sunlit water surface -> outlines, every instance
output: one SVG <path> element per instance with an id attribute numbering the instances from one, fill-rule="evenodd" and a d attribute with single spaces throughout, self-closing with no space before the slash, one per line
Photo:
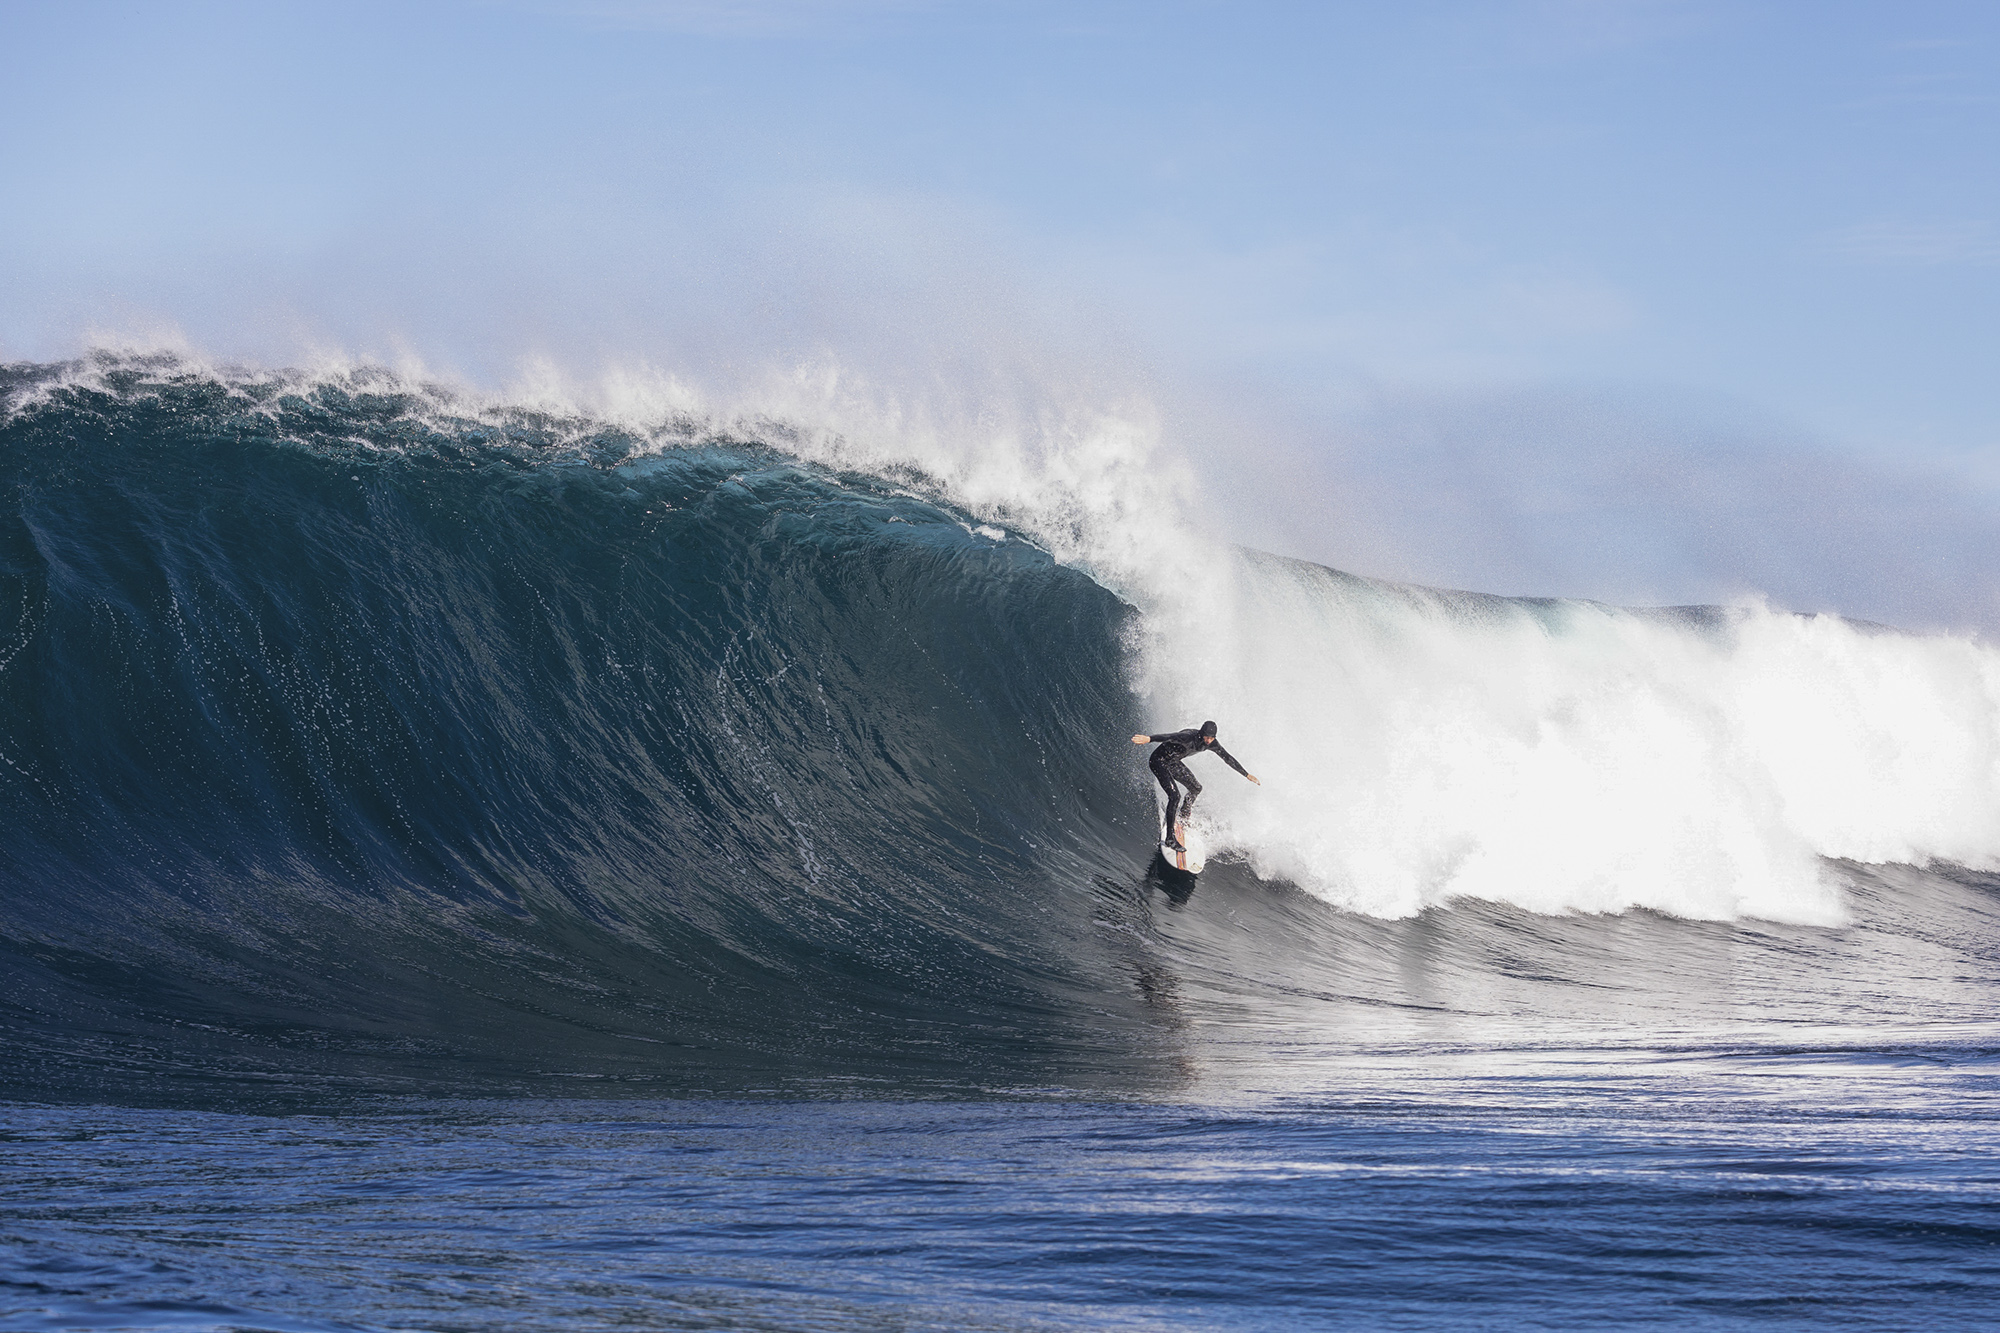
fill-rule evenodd
<path id="1" fill-rule="evenodd" d="M 1979 1327 L 2000 1312 L 2000 1130 L 1994 1122 L 1997 1031 L 1944 1033 L 1902 1053 L 1826 1046 L 1788 1052 L 1379 1050 L 1317 1065 L 1330 1087 L 1220 1106 L 1012 1101 L 771 1101 L 371 1103 L 330 1116 L 22 1106 L 5 1109 L 4 1328 L 909 1329 L 1684 1326 Z"/>

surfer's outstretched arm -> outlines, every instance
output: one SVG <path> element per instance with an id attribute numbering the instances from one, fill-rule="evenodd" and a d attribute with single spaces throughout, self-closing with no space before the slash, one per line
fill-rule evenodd
<path id="1" fill-rule="evenodd" d="M 1255 784 L 1261 785 L 1261 781 L 1246 769 L 1217 742 L 1209 747 L 1229 766 Z"/>

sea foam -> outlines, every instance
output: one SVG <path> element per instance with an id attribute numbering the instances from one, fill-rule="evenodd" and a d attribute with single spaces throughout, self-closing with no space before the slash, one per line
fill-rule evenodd
<path id="1" fill-rule="evenodd" d="M 1355 911 L 1403 916 L 1458 896 L 1495 900 L 1542 912 L 1652 909 L 1683 916 L 1835 923 L 1844 916 L 1830 860 L 2000 865 L 2000 653 L 1967 637 L 1910 635 L 1764 607 L 1644 612 L 1584 602 L 1510 599 L 1385 585 L 1251 552 L 1236 552 L 1201 606 L 1167 615 L 1139 648 L 1138 686 L 1169 717 L 1217 717 L 1231 749 L 1264 781 L 1252 789 L 1215 765 L 1204 804 L 1218 840 L 1258 869 Z"/>

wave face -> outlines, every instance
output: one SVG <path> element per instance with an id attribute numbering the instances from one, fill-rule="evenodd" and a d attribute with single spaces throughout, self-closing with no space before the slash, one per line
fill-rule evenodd
<path id="1" fill-rule="evenodd" d="M 922 450 L 671 420 L 636 429 L 589 416 L 479 407 L 385 376 L 231 376 L 135 358 L 7 370 L 0 533 L 1 1017 L 14 1089 L 115 1099 L 229 1088 L 901 1086 L 1147 1088 L 1186 1086 L 1195 1031 L 1384 1034 L 1385 1013 L 1602 1017 L 1606 987 L 1627 989 L 1617 1014 L 1686 1015 L 1733 987 L 1838 1022 L 1899 981 L 1827 981 L 1858 931 L 1896 934 L 1913 977 L 1954 976 L 1903 1015 L 1936 1022 L 1970 1014 L 1994 960 L 1943 942 L 1983 930 L 2000 841 L 2000 658 L 1984 646 L 1755 609 L 1646 611 L 1402 588 L 1199 539 L 1143 487 L 1169 474 L 1111 450 L 972 472 Z M 1151 868 L 1151 798 L 1129 735 L 1208 718 L 1265 784 L 1253 789 L 1216 765 L 1203 803 L 1219 855 L 1196 899 Z"/>
<path id="2" fill-rule="evenodd" d="M 715 441 L 647 452 L 616 432 L 434 420 L 412 394 L 322 387 L 303 392 L 130 370 L 77 388 L 18 375 L 4 453 L 4 757 L 7 990 L 17 1048 L 42 1052 L 40 1076 L 71 1081 L 190 1070 L 415 1078 L 469 1059 L 485 1076 L 530 1078 L 551 1070 L 738 1080 L 749 1070 L 973 1069 L 1000 1080 L 1131 1071 L 1114 995 L 1046 886 L 1141 864 L 1150 841 L 1121 751 L 1078 739 L 1128 728 L 1119 601 L 1026 542 L 974 532 L 957 514 L 879 478 L 830 474 L 754 444 Z"/>

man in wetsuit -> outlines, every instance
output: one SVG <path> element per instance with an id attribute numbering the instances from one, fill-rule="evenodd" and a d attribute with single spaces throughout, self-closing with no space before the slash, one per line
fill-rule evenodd
<path id="1" fill-rule="evenodd" d="M 1194 802 L 1203 788 L 1183 763 L 1185 756 L 1205 750 L 1217 754 L 1232 768 L 1255 784 L 1261 785 L 1260 780 L 1250 773 L 1217 742 L 1217 723 L 1206 720 L 1199 730 L 1187 730 L 1161 735 L 1133 735 L 1133 744 L 1160 743 L 1149 757 L 1149 767 L 1167 794 L 1165 845 L 1176 851 L 1186 850 L 1175 836 L 1177 814 L 1183 819 L 1191 814 Z M 1179 787 L 1187 788 L 1184 804 Z"/>

